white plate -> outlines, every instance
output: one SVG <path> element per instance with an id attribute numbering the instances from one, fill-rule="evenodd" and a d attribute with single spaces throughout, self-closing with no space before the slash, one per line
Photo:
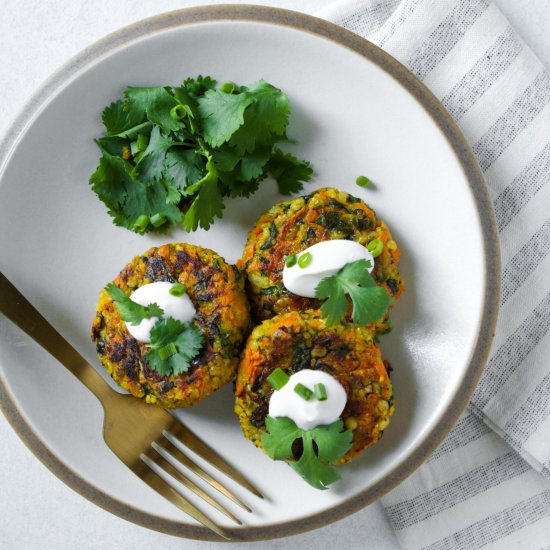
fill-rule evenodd
<path id="1" fill-rule="evenodd" d="M 249 540 L 287 535 L 325 524 L 360 508 L 385 493 L 418 466 L 445 434 L 467 402 L 485 363 L 495 322 L 499 271 L 496 233 L 491 208 L 479 170 L 461 134 L 436 99 L 397 62 L 367 42 L 331 24 L 304 15 L 271 8 L 222 6 L 169 13 L 123 29 L 89 48 L 54 75 L 20 116 L 0 151 L 3 162 L 0 183 L 0 269 L 92 364 L 100 369 L 89 334 L 98 292 L 132 257 L 154 245 L 179 240 L 212 247 L 233 263 L 240 255 L 247 231 L 260 213 L 280 199 L 272 182 L 265 182 L 254 198 L 229 201 L 223 218 L 210 230 L 188 235 L 181 229 L 166 237 L 143 237 L 112 225 L 104 207 L 86 184 L 100 156 L 92 140 L 102 132 L 100 115 L 104 106 L 120 96 L 127 85 L 179 84 L 184 77 L 203 74 L 247 84 L 262 78 L 285 90 L 294 109 L 288 134 L 299 142 L 290 148 L 299 156 L 311 160 L 317 173 L 305 190 L 332 185 L 365 199 L 388 224 L 403 251 L 401 266 L 407 290 L 393 310 L 394 332 L 382 340 L 383 355 L 392 362 L 396 412 L 383 440 L 342 471 L 343 479 L 326 492 L 315 491 L 299 479 L 285 464 L 272 462 L 241 436 L 229 386 L 194 408 L 179 412 L 184 421 L 249 476 L 268 498 L 262 502 L 237 489 L 256 513 L 241 516 L 246 526 L 231 531 L 236 539 Z M 211 538 L 210 532 L 194 524 L 135 477 L 104 445 L 101 434 L 102 412 L 96 399 L 58 364 L 3 318 L 0 322 L 0 396 L 5 413 L 28 445 L 67 483 L 102 506 L 133 521 L 180 536 Z M 373 190 L 355 187 L 356 176 L 365 174 L 377 184 Z M 229 528 L 223 517 L 212 511 L 213 518 Z"/>

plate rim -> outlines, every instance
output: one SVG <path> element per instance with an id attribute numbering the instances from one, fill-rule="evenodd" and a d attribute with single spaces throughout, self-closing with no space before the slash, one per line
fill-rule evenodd
<path id="1" fill-rule="evenodd" d="M 238 528 L 224 528 L 233 541 L 258 541 L 291 536 L 326 525 L 348 516 L 370 504 L 398 485 L 423 463 L 449 432 L 469 402 L 488 359 L 498 316 L 500 289 L 500 245 L 492 202 L 480 168 L 463 134 L 444 107 L 422 82 L 397 60 L 369 41 L 333 23 L 301 12 L 268 6 L 237 4 L 223 4 L 178 9 L 143 19 L 114 31 L 79 52 L 52 74 L 34 93 L 14 120 L 0 143 L 0 180 L 13 151 L 34 117 L 73 77 L 93 63 L 121 47 L 167 29 L 218 21 L 238 21 L 264 23 L 288 27 L 326 39 L 361 55 L 398 81 L 419 103 L 440 129 L 454 152 L 468 182 L 476 205 L 482 232 L 485 276 L 484 300 L 478 335 L 470 360 L 452 399 L 437 422 L 413 448 L 406 461 L 394 467 L 386 477 L 360 493 L 322 511 L 296 520 L 259 526 L 245 526 Z M 203 526 L 170 520 L 145 512 L 107 494 L 71 469 L 55 454 L 32 428 L 16 405 L 7 385 L 0 374 L 0 408 L 19 437 L 37 458 L 64 483 L 95 504 L 120 517 L 142 526 L 170 535 L 201 540 L 220 541 L 218 537 Z"/>

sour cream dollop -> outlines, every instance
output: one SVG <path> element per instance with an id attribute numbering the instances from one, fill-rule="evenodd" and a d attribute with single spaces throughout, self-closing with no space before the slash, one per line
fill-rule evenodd
<path id="1" fill-rule="evenodd" d="M 140 287 L 131 294 L 130 299 L 139 304 L 145 306 L 155 303 L 165 311 L 163 317 L 171 317 L 183 323 L 191 321 L 195 314 L 195 309 L 188 295 L 174 296 L 169 292 L 174 283 L 160 281 L 147 284 Z M 144 319 L 137 325 L 133 325 L 129 323 L 125 323 L 128 330 L 133 337 L 140 342 L 145 343 L 150 343 L 151 339 L 151 329 L 157 321 L 159 317 L 153 317 L 150 319 Z"/>
<path id="2" fill-rule="evenodd" d="M 305 267 L 300 267 L 298 262 L 291 267 L 285 266 L 283 270 L 283 283 L 287 290 L 297 295 L 310 298 L 315 297 L 315 289 L 322 279 L 334 275 L 347 264 L 362 259 L 370 261 L 369 273 L 374 267 L 374 258 L 366 247 L 354 241 L 336 239 L 317 243 L 306 249 L 297 255 L 298 259 L 307 253 L 311 254 L 311 262 Z"/>
<path id="3" fill-rule="evenodd" d="M 273 392 L 269 404 L 269 416 L 274 417 L 287 417 L 294 421 L 297 426 L 305 430 L 309 430 L 318 426 L 330 424 L 338 420 L 346 404 L 347 398 L 346 392 L 342 385 L 330 375 L 321 371 L 308 369 L 304 369 L 291 375 L 287 383 L 280 389 Z M 328 398 L 324 401 L 319 401 L 314 395 L 307 401 L 293 390 L 299 382 L 313 391 L 315 384 L 323 383 Z"/>

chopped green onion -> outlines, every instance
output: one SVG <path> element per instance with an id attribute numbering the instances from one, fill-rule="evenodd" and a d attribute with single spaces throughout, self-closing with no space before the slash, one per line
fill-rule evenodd
<path id="1" fill-rule="evenodd" d="M 327 395 L 325 386 L 321 383 L 319 383 L 314 385 L 314 392 L 316 397 L 318 401 L 323 401 L 327 400 Z"/>
<path id="2" fill-rule="evenodd" d="M 220 87 L 220 91 L 224 92 L 225 93 L 232 94 L 237 89 L 235 84 L 232 82 L 224 82 Z"/>
<path id="3" fill-rule="evenodd" d="M 170 294 L 174 296 L 179 297 L 183 296 L 186 292 L 187 290 L 185 285 L 181 283 L 178 282 L 173 284 L 169 291 Z"/>
<path id="4" fill-rule="evenodd" d="M 275 390 L 279 390 L 286 385 L 290 377 L 282 369 L 278 367 L 267 377 L 267 381 L 272 385 Z"/>
<path id="5" fill-rule="evenodd" d="M 311 253 L 307 252 L 306 252 L 299 257 L 298 262 L 299 267 L 304 268 L 308 266 L 311 263 L 312 257 Z"/>
<path id="6" fill-rule="evenodd" d="M 183 105 L 179 104 L 175 106 L 170 110 L 170 117 L 175 120 L 179 120 L 183 119 L 186 115 L 187 113 Z"/>
<path id="7" fill-rule="evenodd" d="M 150 221 L 149 217 L 144 214 L 139 216 L 133 225 L 133 230 L 139 233 L 144 233 Z"/>
<path id="8" fill-rule="evenodd" d="M 367 250 L 371 253 L 373 257 L 376 257 L 380 255 L 383 249 L 383 244 L 381 240 L 379 239 L 373 239 L 373 240 L 369 242 L 367 246 Z"/>
<path id="9" fill-rule="evenodd" d="M 156 228 L 160 227 L 162 225 L 166 222 L 166 217 L 159 213 L 155 213 L 150 219 L 151 224 Z"/>
<path id="10" fill-rule="evenodd" d="M 360 186 L 361 187 L 369 187 L 371 186 L 371 182 L 368 177 L 363 176 L 359 176 L 356 180 L 356 185 Z"/>
<path id="11" fill-rule="evenodd" d="M 290 267 L 289 268 L 293 266 L 297 263 L 297 258 L 296 254 L 291 254 L 286 257 L 286 267 Z"/>
<path id="12" fill-rule="evenodd" d="M 313 395 L 313 392 L 308 388 L 299 382 L 294 388 L 294 392 L 304 399 L 304 400 L 309 401 Z"/>
<path id="13" fill-rule="evenodd" d="M 158 354 L 161 360 L 165 360 L 174 355 L 178 352 L 177 348 L 175 343 L 172 342 L 168 344 L 159 349 L 158 350 Z"/>
<path id="14" fill-rule="evenodd" d="M 149 139 L 146 135 L 138 134 L 137 136 L 136 145 L 139 152 L 144 151 L 146 150 L 149 143 Z"/>

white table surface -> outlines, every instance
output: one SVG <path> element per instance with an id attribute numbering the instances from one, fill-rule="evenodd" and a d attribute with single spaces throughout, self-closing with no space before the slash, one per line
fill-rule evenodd
<path id="1" fill-rule="evenodd" d="M 0 415 L 0 547 L 5 550 L 62 549 L 99 550 L 107 549 L 138 550 L 154 547 L 166 550 L 184 547 L 188 550 L 204 550 L 220 547 L 220 543 L 189 541 L 148 530 L 119 518 L 97 507 L 66 486 L 38 461 L 18 438 L 4 417 Z M 184 7 L 220 3 L 206 0 L 159 0 L 147 2 L 123 0 L 2 0 L 0 22 L 0 138 L 8 130 L 11 120 L 42 81 L 79 50 L 120 27 L 148 16 Z M 396 549 L 396 542 L 379 504 L 374 504 L 345 519 L 318 530 L 294 537 L 259 543 L 233 544 L 230 548 L 275 549 L 290 546 L 318 550 L 331 549 L 336 545 L 352 549 L 370 547 L 379 550 Z M 550 70 L 550 0 L 495 0 L 525 41 Z M 332 0 L 256 0 L 257 4 L 272 5 L 312 13 L 329 4 Z M 246 3 L 237 0 L 231 3 Z"/>

